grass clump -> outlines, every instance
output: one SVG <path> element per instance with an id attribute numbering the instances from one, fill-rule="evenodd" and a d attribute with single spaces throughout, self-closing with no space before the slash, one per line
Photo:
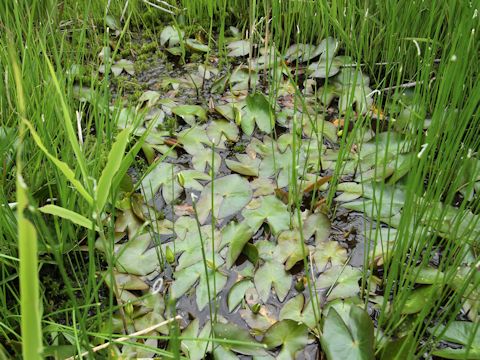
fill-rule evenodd
<path id="1" fill-rule="evenodd" d="M 128 357 L 190 357 L 210 353 L 219 358 L 240 354 L 292 358 L 315 342 L 327 358 L 417 358 L 433 356 L 474 358 L 478 352 L 479 277 L 480 169 L 478 54 L 478 10 L 470 3 L 427 1 L 418 2 L 272 1 L 201 0 L 163 3 L 159 8 L 142 1 L 102 2 L 25 2 L 15 7 L 8 2 L 0 6 L 0 63 L 5 75 L 0 84 L 0 269 L 3 279 L 0 285 L 0 355 L 30 358 L 108 355 L 95 345 L 107 344 L 112 354 Z M 160 91 L 136 79 L 160 57 L 168 75 L 168 89 Z M 306 49 L 329 39 L 334 46 L 309 59 Z M 346 208 L 362 219 L 362 226 L 341 223 Z M 114 339 L 137 334 L 142 340 L 123 345 Z M 185 318 L 187 313 L 198 314 L 209 304 L 208 317 Z M 227 318 L 238 309 L 243 327 Z M 160 44 L 167 25 L 171 29 L 166 44 Z M 98 59 L 99 49 L 108 49 L 112 55 Z M 119 95 L 126 94 L 128 103 L 124 108 Z M 226 285 L 230 275 L 235 275 L 236 283 Z M 218 304 L 226 298 L 227 312 Z M 463 336 L 451 334 L 463 327 Z M 262 334 L 259 343 L 250 334 Z M 352 237 L 362 245 L 348 243 Z M 454 25 L 452 18 L 465 19 Z M 230 64 L 226 72 L 219 64 Z M 120 75 L 110 72 L 115 65 Z"/>

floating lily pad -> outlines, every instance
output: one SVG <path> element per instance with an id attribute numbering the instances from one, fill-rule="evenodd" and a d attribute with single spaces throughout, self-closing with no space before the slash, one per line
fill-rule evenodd
<path id="1" fill-rule="evenodd" d="M 165 200 L 170 203 L 181 195 L 182 189 L 179 183 L 176 175 L 180 168 L 172 164 L 160 162 L 154 168 L 141 182 L 141 188 L 146 201 L 153 199 L 159 189 L 162 187 L 162 194 Z"/>
<path id="2" fill-rule="evenodd" d="M 192 164 L 194 168 L 199 171 L 205 172 L 208 165 L 210 168 L 210 172 L 212 169 L 214 174 L 218 172 L 222 160 L 219 154 L 214 151 L 212 160 L 212 149 L 205 149 L 204 151 L 194 154 L 192 158 Z"/>
<path id="3" fill-rule="evenodd" d="M 334 307 L 330 308 L 326 317 L 321 338 L 320 339 L 322 347 L 326 354 L 328 359 L 333 360 L 353 359 L 364 360 L 372 360 L 375 358 L 374 353 L 374 327 L 369 315 L 364 310 L 357 306 L 351 305 L 347 322 L 339 314 Z"/>
<path id="4" fill-rule="evenodd" d="M 195 117 L 202 121 L 207 120 L 207 114 L 205 109 L 198 105 L 182 105 L 171 108 L 173 114 L 181 117 L 188 125 L 195 126 Z"/>
<path id="5" fill-rule="evenodd" d="M 251 125 L 255 122 L 260 130 L 266 133 L 270 133 L 274 125 L 273 112 L 272 108 L 268 100 L 264 94 L 260 93 L 256 93 L 248 96 L 247 95 L 246 102 L 247 105 L 245 109 L 245 113 L 242 117 L 241 125 L 243 132 L 247 135 L 252 135 L 254 127 Z"/>
<path id="6" fill-rule="evenodd" d="M 282 347 L 280 352 L 276 358 L 283 360 L 294 359 L 296 353 L 307 345 L 308 341 L 308 328 L 304 325 L 291 320 L 282 320 L 273 325 L 267 332 L 264 337 L 263 342 L 271 349 L 281 346 Z"/>
<path id="7" fill-rule="evenodd" d="M 442 324 L 437 328 L 432 328 L 428 329 L 434 336 L 444 341 L 445 341 L 463 346 L 459 348 L 443 347 L 445 348 L 435 349 L 432 353 L 433 355 L 449 359 L 476 359 L 480 358 L 480 331 L 478 326 L 474 322 L 460 321 L 454 321 L 446 327 Z"/>
<path id="8" fill-rule="evenodd" d="M 204 359 L 207 352 L 211 351 L 212 346 L 212 342 L 206 341 L 199 341 L 195 339 L 199 338 L 204 339 L 209 339 L 211 336 L 211 327 L 210 322 L 207 322 L 201 331 L 199 329 L 199 319 L 195 317 L 185 329 L 182 333 L 183 337 L 188 338 L 181 341 L 181 347 L 183 351 L 188 357 L 191 360 L 199 360 Z"/>
<path id="9" fill-rule="evenodd" d="M 253 287 L 252 281 L 248 279 L 244 279 L 235 283 L 231 288 L 227 297 L 227 303 L 230 313 L 241 303 L 244 298 L 247 289 Z"/>
<path id="10" fill-rule="evenodd" d="M 360 287 L 358 283 L 359 279 L 362 277 L 362 273 L 360 269 L 356 269 L 348 265 L 344 267 L 336 266 L 331 268 L 320 275 L 316 282 L 316 287 L 320 289 L 333 287 L 328 297 L 329 300 L 340 298 L 346 298 L 354 296 L 358 294 L 360 290 Z"/>
<path id="11" fill-rule="evenodd" d="M 116 259 L 116 266 L 119 271 L 135 275 L 146 275 L 154 271 L 158 267 L 160 266 L 160 258 L 159 249 L 155 248 L 149 248 L 151 242 L 151 238 L 150 234 L 142 234 L 131 239 L 124 245 L 122 245 L 118 251 L 118 255 Z"/>
<path id="12" fill-rule="evenodd" d="M 168 47 L 172 47 L 180 43 L 180 41 L 183 37 L 184 35 L 184 31 L 178 29 L 172 26 L 166 26 L 162 31 L 160 35 L 160 44 L 163 46 L 167 45 Z"/>
<path id="13" fill-rule="evenodd" d="M 186 42 L 185 41 L 187 47 L 191 50 L 199 52 L 208 52 L 209 50 L 209 49 L 208 45 L 202 43 L 196 39 L 187 39 Z"/>
<path id="14" fill-rule="evenodd" d="M 254 280 L 255 286 L 261 299 L 265 302 L 267 301 L 272 287 L 274 288 L 279 300 L 283 302 L 291 287 L 292 279 L 291 275 L 284 268 L 283 263 L 279 262 L 275 255 L 275 246 L 271 243 L 267 241 L 261 241 L 256 244 L 259 251 L 260 258 L 264 260 L 264 264 L 255 272 Z"/>
<path id="15" fill-rule="evenodd" d="M 231 42 L 227 46 L 227 47 L 229 51 L 227 55 L 227 56 L 234 57 L 239 57 L 248 55 L 250 52 L 250 47 L 251 45 L 249 41 L 245 40 L 239 40 Z"/>
<path id="16" fill-rule="evenodd" d="M 235 214 L 244 208 L 252 198 L 252 190 L 247 180 L 246 180 L 238 175 L 229 175 L 215 180 L 206 185 L 200 196 L 197 205 L 199 221 L 203 224 L 206 220 L 212 208 L 212 185 L 214 190 L 214 215 L 218 220 Z"/>
<path id="17" fill-rule="evenodd" d="M 222 244 L 229 244 L 229 249 L 227 257 L 227 267 L 231 267 L 235 262 L 242 251 L 246 243 L 250 240 L 254 233 L 250 227 L 244 222 L 240 223 L 231 222 L 222 230 Z"/>
<path id="18" fill-rule="evenodd" d="M 309 301 L 305 303 L 305 298 L 303 294 L 300 294 L 295 297 L 289 300 L 282 308 L 279 314 L 279 320 L 289 319 L 306 325 L 311 329 L 314 329 L 317 325 L 315 319 L 315 313 L 313 308 L 313 304 Z M 317 309 L 316 314 L 317 320 L 321 319 L 320 318 L 320 309 Z"/>
<path id="19" fill-rule="evenodd" d="M 338 242 L 334 241 L 327 241 L 329 242 L 318 243 L 316 246 L 315 251 L 313 255 L 317 268 L 322 271 L 329 265 L 334 266 L 343 265 L 347 260 L 347 253 L 346 249 L 341 246 Z"/>
<path id="20" fill-rule="evenodd" d="M 259 158 L 252 159 L 249 155 L 245 154 L 236 154 L 235 156 L 238 161 L 234 161 L 229 159 L 225 159 L 226 166 L 231 170 L 240 174 L 248 176 L 252 176 L 259 177 L 259 168 L 261 161 Z"/>
<path id="21" fill-rule="evenodd" d="M 270 195 L 261 198 L 255 208 L 247 208 L 242 213 L 247 224 L 256 232 L 264 222 L 268 223 L 273 233 L 277 234 L 281 231 L 289 229 L 290 225 L 290 214 L 288 211 L 287 206 L 274 195 Z"/>
<path id="22" fill-rule="evenodd" d="M 216 337 L 224 339 L 229 339 L 237 342 L 237 344 L 231 343 L 233 344 L 226 343 L 222 344 L 223 347 L 244 355 L 262 355 L 266 354 L 265 350 L 261 347 L 249 333 L 246 329 L 242 328 L 235 324 L 230 322 L 231 323 L 218 323 L 214 324 L 214 329 Z"/>
<path id="23" fill-rule="evenodd" d="M 206 130 L 207 134 L 211 141 L 218 145 L 222 145 L 223 148 L 225 139 L 235 142 L 238 140 L 239 134 L 239 130 L 237 126 L 233 123 L 228 121 L 222 120 L 211 121 Z"/>
<path id="24" fill-rule="evenodd" d="M 199 310 L 203 310 L 209 301 L 208 295 L 209 289 L 213 300 L 223 288 L 226 284 L 227 278 L 224 274 L 217 270 L 216 271 L 209 268 L 207 268 L 207 275 L 202 261 L 198 261 L 191 266 L 182 269 L 174 273 L 175 280 L 171 287 L 171 294 L 174 299 L 178 299 L 188 291 L 192 289 L 198 280 L 195 296 L 197 305 Z M 216 266 L 221 266 L 223 262 L 220 256 L 215 255 L 215 260 Z M 213 292 L 215 282 L 216 293 Z"/>

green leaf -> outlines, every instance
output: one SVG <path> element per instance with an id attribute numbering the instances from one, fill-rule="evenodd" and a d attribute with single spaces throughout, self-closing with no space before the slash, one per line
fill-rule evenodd
<path id="1" fill-rule="evenodd" d="M 255 340 L 249 333 L 246 329 L 239 326 L 234 323 L 230 322 L 231 323 L 215 323 L 213 327 L 214 331 L 216 337 L 221 339 L 230 340 L 237 342 L 242 342 L 242 344 L 234 343 L 230 344 L 227 342 L 221 345 L 227 349 L 228 349 L 244 355 L 264 355 L 265 351 L 260 344 L 258 344 Z"/>
<path id="2" fill-rule="evenodd" d="M 130 75 L 135 75 L 134 63 L 132 61 L 125 59 L 121 59 L 117 61 L 111 66 L 111 69 L 112 73 L 116 76 L 118 76 L 124 71 Z"/>
<path id="3" fill-rule="evenodd" d="M 410 293 L 401 311 L 402 314 L 414 314 L 419 312 L 423 309 L 430 304 L 436 291 L 436 286 L 432 285 L 433 286 L 427 286 L 419 288 Z"/>
<path id="4" fill-rule="evenodd" d="M 208 126 L 206 130 L 209 139 L 217 145 L 224 147 L 223 141 L 226 139 L 235 142 L 238 140 L 239 134 L 239 130 L 237 126 L 233 123 L 229 121 L 223 120 L 216 120 L 211 122 Z"/>
<path id="5" fill-rule="evenodd" d="M 208 46 L 208 45 L 203 44 L 197 40 L 195 39 L 187 39 L 186 42 L 185 41 L 187 47 L 191 50 L 199 52 L 207 52 L 210 50 Z"/>
<path id="6" fill-rule="evenodd" d="M 322 347 L 327 356 L 327 360 L 342 360 L 347 359 L 370 360 L 374 360 L 374 328 L 373 323 L 368 314 L 362 309 L 356 306 L 351 306 L 348 322 L 345 322 L 333 306 L 330 308 L 323 327 L 323 333 L 320 339 Z"/>
<path id="7" fill-rule="evenodd" d="M 344 267 L 340 266 L 334 266 L 320 275 L 316 282 L 316 287 L 321 289 L 324 288 L 328 288 L 334 286 L 328 297 L 328 300 L 339 298 L 346 298 L 354 296 L 359 293 L 360 289 L 358 281 L 362 276 L 362 271 L 348 265 Z"/>
<path id="8" fill-rule="evenodd" d="M 318 270 L 322 271 L 326 268 L 329 263 L 332 266 L 340 266 L 346 263 L 347 259 L 347 250 L 340 245 L 337 241 L 329 241 L 317 244 L 313 257 Z"/>
<path id="9" fill-rule="evenodd" d="M 255 122 L 261 131 L 268 133 L 270 133 L 274 125 L 273 115 L 273 111 L 271 106 L 268 100 L 264 94 L 260 93 L 256 93 L 247 96 L 246 101 L 246 113 L 242 119 L 242 123 L 249 118 L 253 118 Z"/>
<path id="10" fill-rule="evenodd" d="M 205 354 L 209 351 L 211 351 L 212 345 L 212 341 L 207 341 L 212 335 L 210 322 L 207 321 L 203 329 L 199 332 L 199 319 L 195 317 L 185 329 L 182 333 L 182 337 L 190 339 L 188 340 L 181 340 L 181 347 L 183 351 L 188 357 L 189 360 L 200 360 L 205 358 Z M 197 339 L 203 339 L 201 340 L 195 340 Z"/>
<path id="11" fill-rule="evenodd" d="M 439 349 L 432 351 L 432 355 L 434 355 L 443 358 L 449 359 L 468 360 L 478 360 L 480 357 L 480 348 L 473 348 L 468 351 L 468 357 L 466 348 L 455 349 L 451 348 L 442 348 L 444 349 Z"/>
<path id="12" fill-rule="evenodd" d="M 259 229 L 263 222 L 268 222 L 273 234 L 277 234 L 281 231 L 289 229 L 290 219 L 290 214 L 288 211 L 287 206 L 274 195 L 271 195 L 260 198 L 259 202 L 255 208 L 247 208 L 241 212 L 244 217 L 246 222 L 253 230 L 255 232 Z"/>
<path id="13" fill-rule="evenodd" d="M 113 179 L 120 167 L 125 153 L 126 146 L 129 140 L 130 129 L 123 129 L 118 135 L 117 138 L 110 151 L 108 156 L 106 165 L 99 179 L 96 194 L 96 207 L 98 212 L 102 211 L 109 195 L 110 195 L 110 190 Z"/>
<path id="14" fill-rule="evenodd" d="M 211 145 L 211 141 L 210 141 L 204 128 L 205 127 L 196 126 L 183 130 L 177 134 L 178 141 L 182 144 L 184 148 L 189 154 L 194 155 L 199 152 L 204 151 L 204 144 Z"/>
<path id="15" fill-rule="evenodd" d="M 252 159 L 249 155 L 245 154 L 235 154 L 238 161 L 234 161 L 229 159 L 225 159 L 226 166 L 231 170 L 240 174 L 247 176 L 252 176 L 259 177 L 259 168 L 261 160 L 258 158 Z"/>
<path id="16" fill-rule="evenodd" d="M 268 300 L 272 286 L 275 290 L 277 296 L 280 301 L 283 302 L 287 295 L 291 287 L 292 280 L 292 276 L 285 270 L 284 265 L 280 262 L 278 260 L 275 253 L 275 246 L 271 243 L 267 241 L 260 241 L 256 244 L 259 251 L 260 258 L 265 260 L 264 264 L 260 267 L 259 267 L 255 273 L 254 280 L 255 286 L 261 299 L 265 302 Z"/>
<path id="17" fill-rule="evenodd" d="M 294 359 L 296 354 L 299 350 L 304 349 L 308 342 L 308 328 L 304 325 L 291 320 L 283 320 L 276 323 L 270 327 L 264 337 L 263 342 L 271 349 L 282 346 L 282 348 L 276 359 Z"/>
<path id="18" fill-rule="evenodd" d="M 43 213 L 52 215 L 60 217 L 70 221 L 75 224 L 79 225 L 88 229 L 94 229 L 99 232 L 99 229 L 92 221 L 80 214 L 71 210 L 55 205 L 51 204 L 50 205 L 46 205 L 38 209 L 40 211 Z"/>
<path id="19" fill-rule="evenodd" d="M 205 273 L 204 265 L 202 261 L 197 261 L 192 265 L 184 268 L 174 273 L 175 280 L 171 287 L 171 294 L 174 299 L 178 299 L 188 291 L 192 289 L 198 279 L 195 296 L 197 305 L 201 312 L 209 302 L 208 293 L 208 288 L 210 290 L 212 298 L 218 295 L 226 285 L 227 277 L 217 270 L 217 271 L 207 268 L 207 273 Z M 215 263 L 217 267 L 222 265 L 223 261 L 219 255 L 215 254 Z M 207 254 L 207 259 L 212 259 L 211 254 Z M 215 282 L 216 293 L 213 293 L 214 285 L 214 280 Z"/>
<path id="20" fill-rule="evenodd" d="M 192 164 L 195 169 L 202 172 L 205 172 L 208 164 L 210 167 L 210 173 L 213 167 L 213 174 L 216 174 L 220 167 L 222 159 L 220 155 L 216 151 L 213 155 L 213 166 L 212 165 L 212 152 L 210 148 L 201 152 L 197 152 L 192 158 Z"/>
<path id="21" fill-rule="evenodd" d="M 289 319 L 307 325 L 310 329 L 314 329 L 316 327 L 315 314 L 313 310 L 313 305 L 309 300 L 305 305 L 305 298 L 303 294 L 300 294 L 295 297 L 291 299 L 284 305 L 280 311 L 279 316 L 279 320 Z M 320 309 L 317 310 L 317 317 L 321 316 L 320 315 Z"/>
<path id="22" fill-rule="evenodd" d="M 253 282 L 248 279 L 244 279 L 235 283 L 231 288 L 227 297 L 227 303 L 229 311 L 232 312 L 242 301 L 245 295 L 245 293 L 248 288 L 253 287 Z"/>
<path id="23" fill-rule="evenodd" d="M 238 257 L 241 253 L 246 243 L 250 240 L 254 233 L 250 227 L 244 222 L 240 223 L 236 223 L 232 221 L 223 229 L 222 234 L 222 244 L 229 244 L 229 249 L 227 257 L 227 267 L 230 268 L 234 264 Z"/>
<path id="24" fill-rule="evenodd" d="M 310 77 L 317 78 L 328 78 L 334 76 L 340 72 L 340 68 L 334 61 L 326 59 L 326 56 L 322 56 L 318 62 L 312 63 L 308 66 L 307 70 Z"/>
<path id="25" fill-rule="evenodd" d="M 453 321 L 446 327 L 443 325 L 441 325 L 437 328 L 430 328 L 429 331 L 435 336 L 442 340 L 466 346 L 470 344 L 470 339 L 472 338 L 472 334 L 475 332 L 473 337 L 472 346 L 478 350 L 480 350 L 480 330 L 478 326 L 474 323 L 465 321 Z"/>
<path id="26" fill-rule="evenodd" d="M 161 254 L 156 252 L 161 250 L 154 248 L 149 248 L 151 241 L 151 234 L 142 234 L 131 239 L 118 250 L 118 254 L 116 260 L 116 266 L 119 271 L 135 275 L 146 275 L 154 271 L 160 264 Z"/>
<path id="27" fill-rule="evenodd" d="M 476 359 L 480 358 L 480 329 L 476 323 L 464 321 L 453 321 L 446 327 L 443 325 L 438 326 L 438 328 L 431 328 L 427 330 L 440 340 L 462 345 L 465 345 L 460 348 L 449 348 L 435 349 L 431 354 L 448 359 Z"/>
<path id="28" fill-rule="evenodd" d="M 202 121 L 207 121 L 207 113 L 205 109 L 198 105 L 181 105 L 179 106 L 172 107 L 171 111 L 176 115 L 181 117 L 185 122 L 191 126 L 195 126 L 195 117 Z"/>
<path id="29" fill-rule="evenodd" d="M 226 56 L 233 57 L 239 57 L 248 55 L 250 52 L 250 42 L 246 40 L 239 40 L 231 42 L 227 46 L 227 50 L 228 48 L 229 52 Z"/>
<path id="30" fill-rule="evenodd" d="M 252 192 L 248 181 L 238 175 L 229 175 L 224 177 L 216 179 L 205 186 L 201 194 L 197 204 L 198 216 L 199 220 L 202 224 L 206 221 L 209 214 L 212 209 L 212 185 L 214 189 L 214 206 L 213 211 L 216 218 L 221 219 L 235 214 L 239 211 L 251 200 Z"/>
<path id="31" fill-rule="evenodd" d="M 180 168 L 172 164 L 162 162 L 158 162 L 153 169 L 145 176 L 140 185 L 144 196 L 145 201 L 152 200 L 161 187 L 162 189 L 162 195 L 166 202 L 170 203 L 179 197 L 182 191 L 182 188 L 178 182 L 177 174 Z"/>
<path id="32" fill-rule="evenodd" d="M 300 234 L 297 229 L 292 231 L 288 230 L 280 233 L 277 239 L 278 244 L 276 249 L 276 253 L 280 262 L 285 263 L 285 269 L 289 270 L 299 261 L 303 259 L 303 255 L 304 251 L 307 256 L 309 252 L 307 245 L 304 245 L 304 250 L 302 247 L 302 243 Z"/>
<path id="33" fill-rule="evenodd" d="M 74 187 L 84 198 L 90 205 L 93 205 L 93 198 L 79 181 L 75 178 L 75 174 L 73 170 L 64 162 L 51 155 L 44 145 L 41 139 L 35 130 L 30 122 L 24 121 L 29 129 L 32 136 L 37 145 L 44 153 L 64 175 L 70 182 Z"/>
<path id="34" fill-rule="evenodd" d="M 184 31 L 180 31 L 180 30 L 172 26 L 166 26 L 162 31 L 160 35 L 160 43 L 162 46 L 167 45 L 168 47 L 172 47 L 180 43 L 180 41 L 183 37 L 184 35 Z"/>

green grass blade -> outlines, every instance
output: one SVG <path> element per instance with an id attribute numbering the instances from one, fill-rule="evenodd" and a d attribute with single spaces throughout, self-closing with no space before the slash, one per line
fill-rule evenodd
<path id="1" fill-rule="evenodd" d="M 23 167 L 22 154 L 25 131 L 24 125 L 25 121 L 25 100 L 22 81 L 22 75 L 16 58 L 14 49 L 10 42 L 9 50 L 14 76 L 17 93 L 17 103 L 20 117 L 19 134 L 19 145 L 16 157 L 16 163 L 17 167 L 16 174 L 18 237 L 20 292 L 21 325 L 22 343 L 22 353 L 24 359 L 42 359 L 42 336 L 40 306 L 40 298 L 38 272 L 38 251 L 37 234 L 35 228 L 29 220 L 25 218 L 24 212 L 28 207 L 28 202 L 27 187 L 22 176 Z"/>
<path id="2" fill-rule="evenodd" d="M 61 88 L 59 82 L 52 64 L 50 60 L 47 55 L 45 55 L 45 59 L 49 69 L 51 77 L 57 91 L 58 97 L 60 100 L 64 118 L 64 124 L 68 139 L 71 145 L 83 176 L 85 183 L 89 177 L 88 175 L 86 163 L 84 155 L 81 149 L 74 130 L 71 119 L 69 110 L 64 97 L 64 93 Z M 49 52 L 44 51 L 44 55 Z"/>
<path id="3" fill-rule="evenodd" d="M 126 128 L 118 136 L 109 153 L 107 162 L 99 180 L 96 192 L 96 203 L 97 211 L 101 212 L 104 207 L 111 189 L 113 178 L 120 168 L 124 157 L 125 150 L 129 140 L 130 129 Z"/>
<path id="4" fill-rule="evenodd" d="M 72 184 L 79 193 L 84 197 L 87 202 L 91 205 L 93 204 L 93 198 L 84 187 L 79 180 L 76 179 L 74 171 L 64 162 L 58 159 L 50 153 L 44 145 L 40 137 L 36 131 L 31 123 L 26 120 L 25 119 L 25 123 L 29 129 L 36 144 L 44 153 L 57 167 L 65 176 Z"/>
<path id="5" fill-rule="evenodd" d="M 57 216 L 68 220 L 75 224 L 82 226 L 88 229 L 95 229 L 97 232 L 99 229 L 97 226 L 93 227 L 92 221 L 81 215 L 71 210 L 55 205 L 46 205 L 38 209 L 43 213 Z"/>

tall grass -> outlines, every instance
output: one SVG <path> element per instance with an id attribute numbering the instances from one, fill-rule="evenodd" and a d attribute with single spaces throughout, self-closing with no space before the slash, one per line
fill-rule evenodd
<path id="1" fill-rule="evenodd" d="M 109 41 L 106 31 L 106 15 L 111 14 L 118 18 L 124 13 L 125 3 L 103 0 L 57 3 L 52 1 L 6 2 L 0 3 L 0 66 L 3 76 L 0 82 L 0 126 L 13 132 L 0 156 L 0 337 L 12 355 L 20 356 L 22 343 L 24 358 L 37 358 L 43 342 L 47 352 L 57 350 L 54 345 L 75 339 L 71 355 L 91 348 L 92 333 L 111 339 L 108 321 L 116 310 L 114 290 L 105 290 L 103 299 L 99 294 L 105 283 L 98 274 L 102 260 L 93 249 L 97 234 L 60 217 L 45 217 L 35 209 L 52 203 L 80 214 L 97 225 L 105 204 L 114 201 L 118 192 L 119 180 L 96 183 L 93 179 L 100 179 L 115 138 L 114 115 L 105 106 L 110 100 L 108 76 L 102 81 L 94 77 L 86 84 L 94 95 L 90 104 L 75 100 L 75 78 L 67 73 L 75 66 L 90 62 Z M 395 243 L 384 265 L 384 294 L 393 296 L 391 307 L 384 302 L 377 325 L 391 336 L 406 319 L 400 312 L 412 293 L 420 266 L 429 265 L 431 250 L 441 249 L 442 257 L 438 268 L 446 274 L 436 283 L 435 295 L 427 300 L 422 311 L 412 325 L 408 337 L 416 346 L 406 347 L 407 358 L 415 357 L 426 350 L 419 340 L 426 335 L 425 324 L 432 323 L 440 312 L 444 321 L 452 321 L 462 305 L 462 298 L 478 285 L 474 265 L 465 276 L 459 277 L 457 269 L 466 259 L 465 239 L 469 236 L 462 232 L 460 215 L 452 224 L 448 239 L 439 244 L 427 227 L 440 227 L 446 208 L 438 216 L 431 209 L 437 202 L 452 203 L 458 188 L 465 186 L 459 174 L 469 177 L 471 154 L 480 151 L 478 107 L 480 102 L 479 67 L 479 19 L 473 2 L 439 1 L 368 1 L 183 0 L 180 15 L 186 23 L 208 29 L 210 43 L 219 34 L 218 50 L 222 51 L 227 27 L 234 24 L 255 42 L 265 37 L 282 52 L 293 42 L 317 43 L 328 35 L 337 38 L 346 55 L 352 56 L 356 67 L 369 75 L 376 88 L 394 87 L 376 97 L 379 104 L 387 104 L 401 89 L 394 88 L 407 82 L 416 82 L 408 137 L 418 156 L 403 184 L 406 200 Z M 21 119 L 29 120 L 49 154 L 68 165 L 97 205 L 87 199 L 37 145 L 32 136 L 23 132 Z M 155 12 L 141 1 L 129 1 L 127 12 L 135 26 L 149 26 L 144 13 Z M 356 140 L 356 131 L 371 119 L 359 119 L 352 130 L 343 133 L 340 151 L 345 155 Z M 61 281 L 65 288 L 62 297 L 52 297 L 37 280 L 40 275 L 42 281 Z M 460 214 L 479 212 L 479 199 L 460 204 Z M 79 144 L 75 131 L 76 110 L 80 115 L 85 143 Z M 114 243 L 113 221 L 103 237 L 107 243 Z M 378 184 L 381 206 L 389 206 L 388 195 Z M 380 246 L 380 234 L 373 227 L 369 229 L 375 240 L 371 246 Z M 95 186 L 102 186 L 102 196 L 95 198 Z M 428 132 L 424 132 L 425 118 L 432 119 Z M 69 326 L 58 325 L 59 312 Z M 453 292 L 448 285 L 454 280 L 459 283 Z M 346 122 L 354 122 L 353 113 L 347 113 Z M 84 244 L 89 257 L 77 250 Z M 366 251 L 365 268 L 372 266 Z M 340 161 L 335 173 L 338 180 L 341 169 Z M 35 231 L 38 238 L 38 258 L 35 246 Z M 105 310 L 98 306 L 101 302 L 109 304 Z M 293 194 L 297 193 L 297 184 L 292 184 Z M 12 51 L 6 49 L 10 40 Z M 293 202 L 299 208 L 297 196 Z"/>

